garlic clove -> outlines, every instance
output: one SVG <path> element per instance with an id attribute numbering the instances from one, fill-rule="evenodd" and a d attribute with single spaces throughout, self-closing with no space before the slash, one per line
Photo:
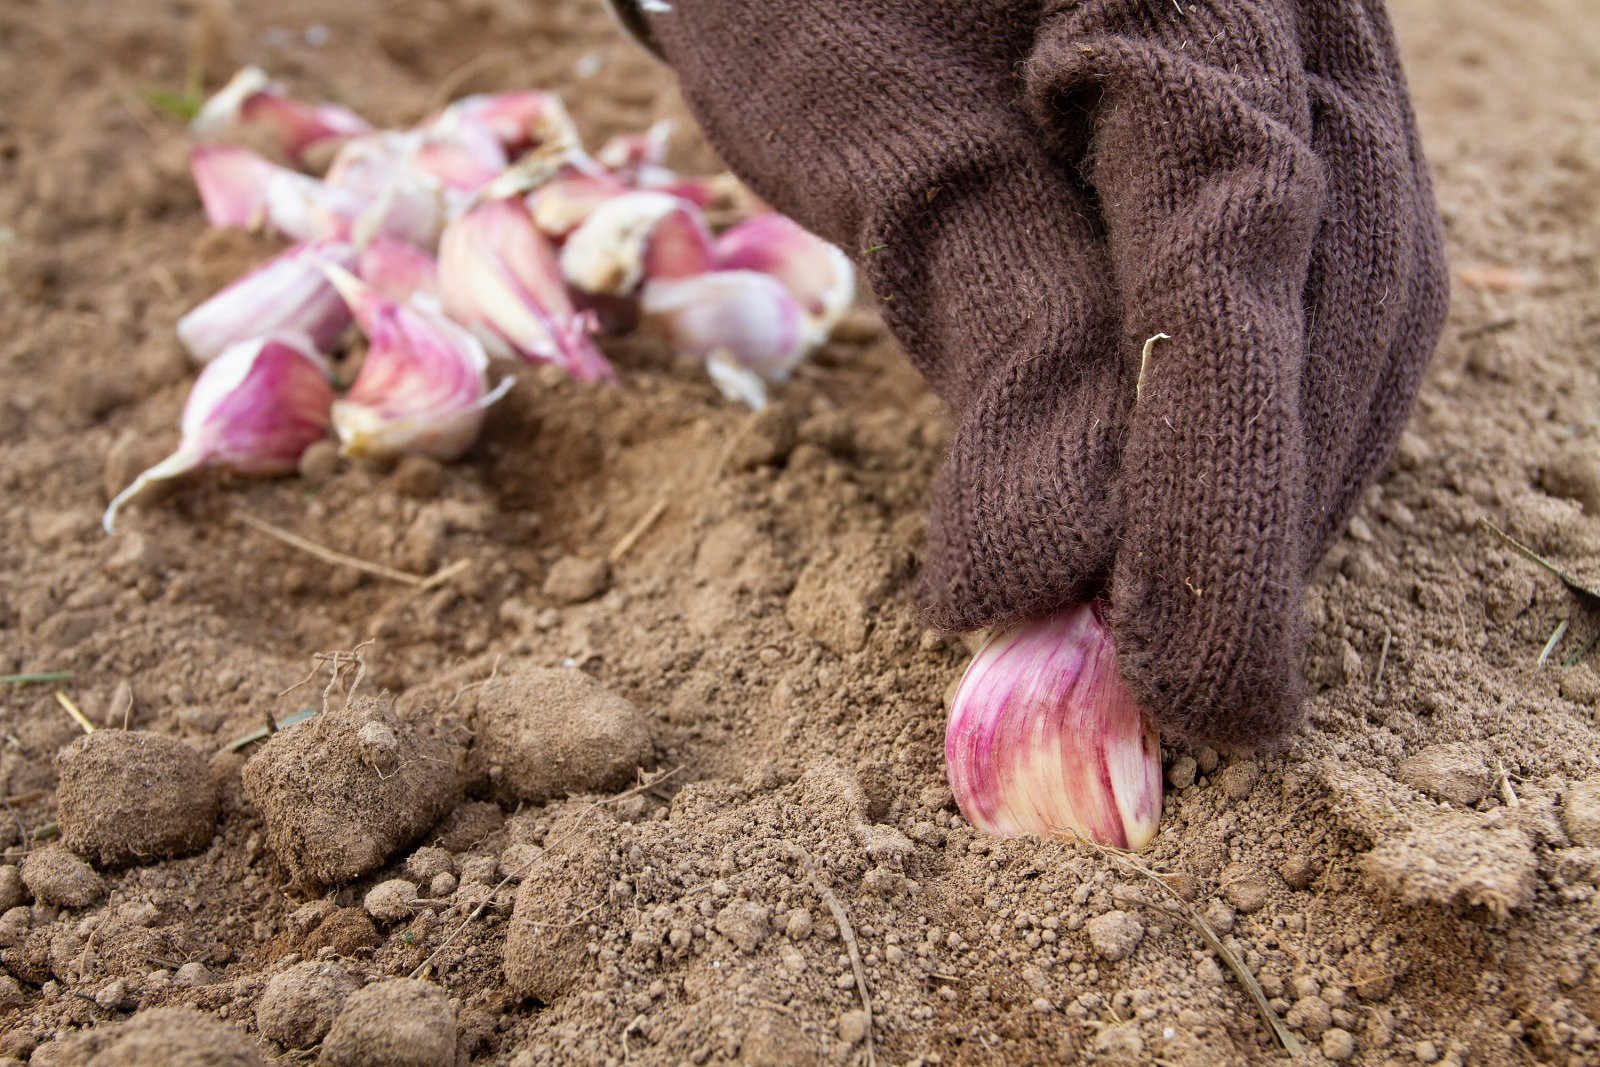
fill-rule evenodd
<path id="1" fill-rule="evenodd" d="M 508 376 L 490 391 L 486 378 L 488 359 L 480 342 L 468 330 L 417 302 L 397 303 L 337 265 L 327 263 L 324 268 L 371 343 L 364 362 L 349 390 L 332 404 L 332 421 L 345 455 L 374 458 L 418 454 L 446 461 L 460 457 L 477 437 L 486 409 L 506 393 L 514 381 Z"/>
<path id="2" fill-rule="evenodd" d="M 416 132 L 383 131 L 348 141 L 334 158 L 323 184 L 355 207 L 347 212 L 350 240 L 362 248 L 377 234 L 399 239 L 425 249 L 434 247 L 447 214 L 445 188 L 439 179 L 415 166 L 415 155 L 423 140 Z"/>
<path id="3" fill-rule="evenodd" d="M 419 130 L 416 144 L 410 155 L 410 164 L 418 170 L 435 178 L 448 189 L 474 193 L 494 179 L 509 165 L 510 161 L 501 143 L 486 125 L 461 119 L 458 115 L 448 113 Z"/>
<path id="4" fill-rule="evenodd" d="M 628 296 L 647 278 L 683 278 L 709 270 L 712 264 L 712 241 L 708 226 L 698 209 L 688 202 L 661 192 L 644 191 L 627 193 L 600 203 L 568 238 L 561 250 L 560 265 L 569 284 L 588 292 Z"/>
<path id="5" fill-rule="evenodd" d="M 1117 848 L 1139 850 L 1154 838 L 1161 814 L 1162 785 L 1158 733 L 1151 717 L 1137 705 L 1117 671 L 1113 642 L 1096 605 L 1085 604 L 996 634 L 978 651 L 954 692 L 946 736 L 947 773 L 961 812 L 974 827 L 1003 837 L 1021 834 L 1072 835 Z"/>
<path id="6" fill-rule="evenodd" d="M 205 364 L 239 342 L 278 333 L 289 333 L 307 336 L 317 351 L 328 351 L 351 320 L 346 306 L 327 279 L 320 265 L 325 260 L 353 266 L 356 252 L 350 245 L 335 241 L 321 241 L 293 246 L 256 270 L 228 286 L 180 318 L 176 330 L 179 340 L 196 361 Z"/>
<path id="7" fill-rule="evenodd" d="M 574 172 L 556 177 L 540 186 L 527 195 L 525 202 L 537 228 L 553 241 L 562 241 L 581 225 L 601 203 L 628 192 L 628 186 L 612 175 Z"/>
<path id="8" fill-rule="evenodd" d="M 468 96 L 454 101 L 428 124 L 479 124 L 493 135 L 508 155 L 515 156 L 534 148 L 555 143 L 574 145 L 579 143 L 576 126 L 556 94 L 535 89 L 502 94 L 481 94 Z"/>
<path id="9" fill-rule="evenodd" d="M 626 181 L 636 183 L 641 170 L 647 168 L 663 168 L 673 126 L 672 120 L 662 119 L 643 131 L 613 136 L 595 154 L 596 161 Z"/>
<path id="10" fill-rule="evenodd" d="M 484 200 L 447 225 L 440 242 L 439 274 L 443 307 L 452 318 L 466 325 L 496 354 L 557 364 L 582 381 L 610 379 L 615 374 L 592 340 L 594 317 L 576 310 L 565 286 L 555 251 L 535 225 L 526 207 L 518 200 Z"/>
<path id="11" fill-rule="evenodd" d="M 855 292 L 855 269 L 846 255 L 837 247 L 807 231 L 786 216 L 768 212 L 736 224 L 718 237 L 713 251 L 717 270 L 757 270 L 775 276 L 807 310 L 817 343 L 824 339 L 853 301 Z"/>
<path id="12" fill-rule="evenodd" d="M 190 125 L 190 133 L 201 139 L 216 139 L 236 133 L 243 126 L 261 123 L 271 128 L 286 158 L 297 165 L 305 165 L 308 153 L 319 146 L 371 132 L 371 125 L 349 109 L 330 104 L 312 105 L 293 99 L 279 83 L 272 81 L 260 68 L 249 66 L 240 70 L 228 84 L 207 100 Z"/>
<path id="13" fill-rule="evenodd" d="M 110 534 L 120 508 L 153 481 L 171 478 L 206 465 L 220 465 L 248 474 L 277 474 L 292 471 L 305 448 L 326 434 L 333 397 L 326 365 L 307 337 L 284 334 L 241 341 L 226 350 L 204 367 L 191 390 L 182 415 L 180 445 L 172 455 L 142 473 L 110 502 L 101 524 Z"/>
<path id="14" fill-rule="evenodd" d="M 438 265 L 433 256 L 409 243 L 378 234 L 360 252 L 354 272 L 384 297 L 398 303 L 404 303 L 420 293 L 437 300 L 439 296 Z M 318 275 L 326 284 L 326 277 L 319 268 Z M 345 308 L 344 301 L 340 299 L 340 307 Z M 348 268 L 351 264 L 340 262 Z"/>
<path id="15" fill-rule="evenodd" d="M 223 145 L 200 145 L 190 153 L 190 166 L 209 222 L 217 227 L 270 228 L 300 242 L 349 238 L 355 220 L 365 208 L 365 202 L 354 194 L 274 163 L 246 149 Z"/>
<path id="16" fill-rule="evenodd" d="M 680 279 L 649 280 L 641 290 L 641 316 L 665 335 L 674 349 L 682 354 L 705 360 L 717 355 L 770 381 L 781 381 L 810 348 L 805 312 L 782 284 L 768 274 L 752 271 L 718 271 Z"/>

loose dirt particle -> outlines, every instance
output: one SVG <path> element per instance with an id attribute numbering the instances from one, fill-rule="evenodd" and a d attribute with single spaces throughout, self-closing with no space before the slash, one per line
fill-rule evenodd
<path id="1" fill-rule="evenodd" d="M 403 879 L 391 879 L 379 883 L 368 891 L 363 900 L 363 908 L 375 920 L 382 923 L 396 923 L 410 920 L 413 916 L 412 902 L 417 898 L 417 889 L 414 884 Z"/>
<path id="2" fill-rule="evenodd" d="M 476 720 L 477 742 L 472 752 L 472 765 L 486 772 L 500 795 L 512 802 L 540 803 L 572 793 L 618 790 L 632 782 L 637 771 L 651 762 L 652 746 L 646 722 L 635 706 L 577 669 L 544 669 L 525 662 L 506 666 L 478 692 Z"/>
<path id="3" fill-rule="evenodd" d="M 331 947 L 338 956 L 352 957 L 362 948 L 376 947 L 382 940 L 375 926 L 362 908 L 336 908 L 302 940 L 301 949 L 306 955 L 314 955 L 323 947 Z"/>
<path id="4" fill-rule="evenodd" d="M 1587 780 L 1569 789 L 1564 799 L 1562 810 L 1562 824 L 1568 835 L 1576 845 L 1590 847 L 1600 847 L 1600 776 Z"/>
<path id="5" fill-rule="evenodd" d="M 1354 1036 L 1346 1030 L 1336 1027 L 1326 1030 L 1322 1035 L 1321 1045 L 1323 1054 L 1328 1060 L 1339 1061 L 1349 1060 L 1355 1053 L 1356 1045 Z"/>
<path id="6" fill-rule="evenodd" d="M 297 726 L 277 732 L 243 767 L 245 793 L 263 814 L 269 845 L 296 878 L 309 886 L 340 885 L 379 867 L 397 850 L 422 836 L 450 808 L 459 790 L 452 747 L 407 724 L 376 699 L 358 698 L 348 707 L 325 710 Z M 374 721 L 394 732 L 398 747 L 395 770 L 383 775 L 370 763 L 361 741 L 361 729 Z"/>
<path id="7" fill-rule="evenodd" d="M 1254 761 L 1246 760 L 1231 764 L 1218 775 L 1217 784 L 1226 797 L 1234 801 L 1241 801 L 1247 798 L 1253 789 L 1259 776 L 1259 767 Z"/>
<path id="8" fill-rule="evenodd" d="M 218 795 L 205 756 L 180 740 L 149 732 L 103 729 L 79 738 L 55 756 L 60 782 L 57 794 L 63 841 L 69 848 L 102 866 L 119 866 L 190 854 L 204 848 L 212 838 L 218 813 Z"/>
<path id="9" fill-rule="evenodd" d="M 345 1001 L 358 987 L 356 981 L 341 967 L 325 961 L 307 961 L 295 965 L 271 978 L 255 1008 L 255 1017 L 258 1028 L 264 1036 L 289 1048 L 310 1048 L 324 1038 Z"/>
<path id="10" fill-rule="evenodd" d="M 0 915 L 24 903 L 27 898 L 26 890 L 22 880 L 19 868 L 13 864 L 0 865 Z"/>
<path id="11" fill-rule="evenodd" d="M 1128 957 L 1144 935 L 1144 925 L 1131 914 L 1119 909 L 1095 917 L 1085 924 L 1092 945 L 1099 956 L 1108 961 L 1119 961 Z"/>
<path id="12" fill-rule="evenodd" d="M 1284 1021 L 1290 1026 L 1313 1038 L 1319 1037 L 1331 1026 L 1332 1019 L 1330 1006 L 1319 996 L 1307 995 L 1299 998 L 1285 1015 Z"/>
<path id="13" fill-rule="evenodd" d="M 31 853 L 24 859 L 21 869 L 21 877 L 28 890 L 40 903 L 67 908 L 87 907 L 100 899 L 105 893 L 105 883 L 86 862 L 61 846 L 49 846 Z"/>
<path id="14" fill-rule="evenodd" d="M 432 983 L 403 978 L 377 982 L 349 996 L 322 1045 L 321 1061 L 331 1067 L 454 1067 L 456 1060 L 456 1010 L 445 991 Z"/>

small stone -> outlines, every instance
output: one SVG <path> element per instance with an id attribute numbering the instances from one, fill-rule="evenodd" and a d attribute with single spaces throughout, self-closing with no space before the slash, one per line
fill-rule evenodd
<path id="1" fill-rule="evenodd" d="M 27 896 L 19 868 L 13 864 L 0 865 L 0 914 L 25 903 Z"/>
<path id="2" fill-rule="evenodd" d="M 394 729 L 386 723 L 378 721 L 369 721 L 360 727 L 357 737 L 365 763 L 381 776 L 387 776 L 395 773 L 399 760 L 399 739 Z"/>
<path id="3" fill-rule="evenodd" d="M 1291 1027 L 1314 1039 L 1319 1037 L 1332 1025 L 1331 1010 L 1328 1004 L 1319 996 L 1305 996 L 1296 1000 L 1285 1016 L 1285 1022 Z"/>
<path id="4" fill-rule="evenodd" d="M 125 981 L 121 979 L 114 979 L 96 991 L 93 998 L 96 1005 L 105 1010 L 111 1011 L 120 1010 L 129 999 L 127 986 Z"/>
<path id="5" fill-rule="evenodd" d="M 1235 801 L 1242 801 L 1249 796 L 1259 777 L 1259 767 L 1254 761 L 1247 760 L 1231 764 L 1220 773 L 1217 780 L 1219 787 L 1228 798 Z"/>
<path id="6" fill-rule="evenodd" d="M 1354 1054 L 1356 1049 L 1355 1037 L 1349 1032 L 1340 1028 L 1330 1028 L 1323 1033 L 1321 1042 L 1323 1055 L 1330 1060 L 1337 1061 L 1349 1060 Z"/>
<path id="7" fill-rule="evenodd" d="M 840 1038 L 849 1045 L 853 1046 L 864 1040 L 870 1028 L 870 1018 L 864 1010 L 857 1009 L 840 1014 L 838 1021 L 838 1029 Z"/>
<path id="8" fill-rule="evenodd" d="M 373 919 L 383 923 L 396 923 L 410 920 L 413 916 L 412 902 L 417 898 L 416 885 L 403 879 L 390 879 L 376 885 L 367 892 L 363 900 L 363 908 Z"/>
<path id="9" fill-rule="evenodd" d="M 399 493 L 415 499 L 424 500 L 435 498 L 440 490 L 443 478 L 443 469 L 441 464 L 433 458 L 420 455 L 407 455 L 398 462 L 390 482 Z"/>
<path id="10" fill-rule="evenodd" d="M 736 901 L 726 906 L 717 916 L 714 923 L 715 929 L 726 937 L 745 953 L 753 953 L 771 929 L 768 909 L 751 901 Z"/>
<path id="11" fill-rule="evenodd" d="M 1176 790 L 1182 790 L 1190 787 L 1195 781 L 1198 769 L 1197 761 L 1189 755 L 1181 755 L 1176 758 L 1168 769 L 1167 776 L 1169 784 Z"/>
<path id="12" fill-rule="evenodd" d="M 1139 920 L 1125 911 L 1115 910 L 1092 918 L 1085 925 L 1092 945 L 1101 959 L 1114 962 L 1127 958 L 1134 950 L 1143 936 L 1144 928 Z"/>
<path id="13" fill-rule="evenodd" d="M 1297 853 L 1289 856 L 1284 860 L 1280 868 L 1280 875 L 1289 887 L 1296 890 L 1304 890 L 1312 884 L 1321 872 L 1321 862 L 1310 855 L 1303 853 Z"/>
<path id="14" fill-rule="evenodd" d="M 325 438 L 312 443 L 303 451 L 298 462 L 298 472 L 301 478 L 312 486 L 321 485 L 333 477 L 337 471 L 340 461 L 337 443 L 330 439 Z"/>
<path id="15" fill-rule="evenodd" d="M 590 559 L 574 556 L 566 556 L 557 560 L 552 566 L 543 585 L 543 594 L 562 604 L 577 604 L 594 598 L 606 590 L 610 581 L 609 567 L 604 559 Z"/>
<path id="16" fill-rule="evenodd" d="M 1570 788 L 1564 798 L 1561 816 L 1564 829 L 1575 844 L 1587 847 L 1600 847 L 1600 777 L 1593 777 Z"/>
<path id="17" fill-rule="evenodd" d="M 624 787 L 633 781 L 638 769 L 651 763 L 653 748 L 646 720 L 633 704 L 576 669 L 544 669 L 528 662 L 505 667 L 478 691 L 476 723 L 477 741 L 472 751 L 471 762 L 489 777 L 499 795 L 508 802 L 543 803 L 572 793 L 603 792 Z"/>
<path id="18" fill-rule="evenodd" d="M 105 894 L 105 886 L 99 875 L 84 861 L 63 847 L 51 846 L 30 853 L 24 860 L 20 875 L 27 888 L 40 903 L 65 908 L 82 908 L 97 902 Z"/>
<path id="19" fill-rule="evenodd" d="M 188 962 L 179 967 L 174 974 L 173 985 L 184 988 L 196 988 L 212 984 L 215 980 L 211 972 L 202 964 L 198 962 Z"/>
<path id="20" fill-rule="evenodd" d="M 310 1048 L 324 1038 L 347 998 L 358 989 L 356 981 L 341 967 L 325 961 L 307 961 L 295 965 L 271 978 L 255 1008 L 256 1025 L 264 1036 L 291 1049 Z"/>
<path id="21" fill-rule="evenodd" d="M 1447 742 L 1426 747 L 1407 759 L 1400 768 L 1400 780 L 1419 791 L 1461 807 L 1470 807 L 1485 798 L 1493 787 L 1495 775 L 1489 766 L 1483 748 L 1473 743 Z"/>
<path id="22" fill-rule="evenodd" d="M 428 846 L 417 849 L 407 860 L 405 865 L 406 873 L 418 882 L 429 881 L 440 873 L 453 872 L 455 868 L 454 856 L 448 851 L 434 846 Z"/>
<path id="23" fill-rule="evenodd" d="M 1225 897 L 1237 912 L 1248 914 L 1256 911 L 1265 905 L 1270 894 L 1270 887 L 1266 881 L 1247 868 L 1234 867 L 1224 872 L 1222 889 Z"/>
<path id="24" fill-rule="evenodd" d="M 321 1061 L 331 1067 L 454 1067 L 456 1060 L 457 1028 L 455 1008 L 445 991 L 432 983 L 402 978 L 378 982 L 350 994 L 321 1047 Z"/>
<path id="25" fill-rule="evenodd" d="M 448 871 L 441 871 L 433 877 L 429 884 L 429 895 L 435 899 L 447 899 L 456 891 L 458 884 L 456 876 Z"/>

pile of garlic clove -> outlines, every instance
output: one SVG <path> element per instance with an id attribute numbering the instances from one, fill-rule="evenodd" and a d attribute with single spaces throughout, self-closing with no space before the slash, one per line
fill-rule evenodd
<path id="1" fill-rule="evenodd" d="M 263 72 L 251 66 L 207 101 L 194 120 L 190 168 L 210 224 L 275 233 L 293 242 L 285 251 L 193 309 L 177 323 L 179 341 L 203 369 L 185 406 L 179 448 L 116 495 L 102 522 L 112 532 L 119 509 L 149 483 L 211 464 L 260 475 L 292 471 L 304 449 L 333 430 L 345 455 L 379 458 L 415 454 L 454 460 L 472 446 L 488 408 L 512 386 L 512 376 L 491 385 L 492 358 L 555 364 L 580 381 L 605 383 L 617 376 L 594 340 L 606 330 L 640 327 L 660 335 L 677 353 L 701 361 L 723 395 L 756 407 L 829 332 L 855 298 L 855 270 L 841 251 L 778 214 L 756 213 L 716 235 L 704 213 L 728 188 L 727 178 L 686 179 L 664 167 L 668 125 L 614 138 L 591 156 L 557 95 L 539 90 L 465 97 L 408 130 L 378 130 L 343 106 L 298 102 Z M 353 320 L 369 340 L 356 381 L 340 394 L 330 386 L 327 361 Z M 248 136 L 275 144 L 281 163 L 232 142 Z"/>

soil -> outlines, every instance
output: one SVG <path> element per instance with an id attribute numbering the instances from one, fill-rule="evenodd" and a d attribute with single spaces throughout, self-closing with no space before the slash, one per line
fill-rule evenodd
<path id="1" fill-rule="evenodd" d="M 362 1011 L 402 994 L 419 1002 L 409 1054 L 480 1064 L 1272 1062 L 1284 1054 L 1230 970 L 1159 886 L 1107 856 L 1071 843 L 977 837 L 955 811 L 942 772 L 943 694 L 971 652 L 966 640 L 922 628 L 910 600 L 928 488 L 949 424 L 865 303 L 761 415 L 725 403 L 699 371 L 638 340 L 607 342 L 622 384 L 588 387 L 527 368 L 467 458 L 440 471 L 360 466 L 319 454 L 314 478 L 191 477 L 125 511 L 115 538 L 97 525 L 107 496 L 171 446 L 192 371 L 172 332 L 180 314 L 277 247 L 267 238 L 207 230 L 185 168 L 185 129 L 149 92 L 178 90 L 191 63 L 214 88 L 246 61 L 391 126 L 468 92 L 529 87 L 560 89 L 591 144 L 664 117 L 679 119 L 671 160 L 686 173 L 716 172 L 667 75 L 618 36 L 597 2 L 293 0 L 267 6 L 179 0 L 12 0 L 0 7 L 0 575 L 0 672 L 72 671 L 68 681 L 0 685 L 0 1063 L 180 1062 L 301 1063 L 308 1057 L 262 1035 L 257 1010 L 272 978 L 319 958 L 369 990 Z M 1592 113 L 1600 82 L 1600 26 L 1585 0 L 1395 0 L 1394 11 L 1447 225 L 1456 281 L 1451 318 L 1408 435 L 1309 591 L 1308 724 L 1279 752 L 1164 751 L 1171 786 L 1159 839 L 1143 857 L 1243 962 L 1316 1063 L 1591 1063 L 1600 1052 L 1600 661 L 1595 608 L 1485 530 L 1486 518 L 1577 574 L 1600 578 L 1600 147 Z M 102 729 L 134 728 L 185 741 L 209 760 L 219 812 L 204 845 L 118 843 L 97 823 L 100 854 L 132 865 L 89 871 L 56 846 L 58 754 L 82 734 L 55 689 Z M 650 756 L 626 791 L 518 803 L 470 753 L 494 708 L 479 683 L 503 695 L 542 668 L 580 669 L 644 718 Z M 386 825 L 312 864 L 279 831 L 301 818 L 338 843 L 337 804 L 416 820 L 419 807 L 382 790 L 422 750 L 434 752 L 424 830 Z M 247 799 L 240 770 L 264 745 L 231 741 L 327 699 L 327 746 L 254 775 L 300 793 Z M 312 1006 L 286 1033 L 344 1064 L 381 1061 L 389 1035 L 353 1009 L 335 1019 Z M 320 561 L 235 520 L 240 511 L 371 562 L 446 580 L 425 589 Z M 140 778 L 107 771 L 108 804 Z M 351 687 L 362 723 L 336 730 Z M 417 974 L 430 988 L 375 985 Z"/>

